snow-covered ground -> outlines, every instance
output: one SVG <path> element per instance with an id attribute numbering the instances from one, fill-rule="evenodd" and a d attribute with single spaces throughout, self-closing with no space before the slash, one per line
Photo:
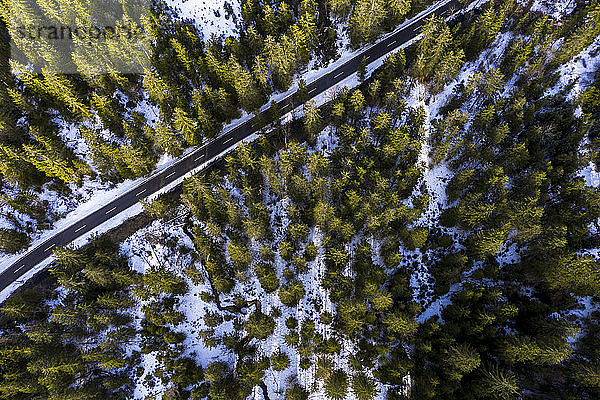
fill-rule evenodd
<path id="1" fill-rule="evenodd" d="M 0 254 L 0 272 L 11 265 L 30 250 L 42 245 L 51 237 L 108 202 L 132 189 L 147 178 L 140 178 L 135 180 L 128 180 L 114 187 L 106 183 L 87 180 L 81 188 L 72 185 L 75 194 L 69 204 L 57 198 L 54 192 L 49 192 L 46 196 L 54 213 L 61 213 L 60 217 L 51 230 L 34 232 L 30 247 L 15 255 Z M 298 77 L 287 92 L 273 94 L 261 109 L 263 111 L 269 108 L 271 101 L 280 101 L 297 91 L 299 79 L 303 79 L 308 83 L 334 70 L 355 56 L 374 45 L 368 45 L 353 51 L 343 45 L 341 55 L 336 61 L 324 67 L 309 69 Z M 215 0 L 206 4 L 198 0 L 174 0 L 170 5 L 181 10 L 182 16 L 197 19 L 208 18 L 216 9 L 224 20 L 223 26 L 228 28 L 223 31 L 235 34 L 234 30 L 233 17 L 225 18 L 224 3 Z M 343 87 L 353 88 L 359 84 L 357 74 L 356 72 L 313 99 L 318 106 L 327 102 Z M 89 163 L 87 147 L 82 139 L 72 127 L 64 126 L 61 135 Z M 117 225 L 126 219 L 142 211 L 140 207 L 132 207 L 103 224 L 105 230 L 95 229 L 94 233 L 101 233 Z M 450 1 L 445 0 L 435 4 L 397 27 L 396 31 L 401 29 L 416 19 L 430 13 Z M 244 112 L 241 117 L 224 126 L 221 135 L 253 116 Z M 156 114 L 153 107 L 144 101 L 137 109 L 149 119 Z M 168 156 L 163 156 L 158 164 L 156 172 L 163 170 L 178 160 Z M 169 190 L 182 182 L 184 178 L 191 175 L 203 167 L 202 165 L 153 195 L 152 197 Z M 387 55 L 367 64 L 367 76 L 382 65 Z M 20 284 L 15 283 L 0 293 L 0 301 L 9 296 Z M 283 116 L 284 120 L 303 115 L 301 106 Z M 33 271 L 38 271 L 48 264 L 47 260 L 18 281 L 22 283 L 33 276 Z M 73 244 L 77 246 L 84 245 L 91 236 L 87 234 Z M 234 11 L 239 10 L 239 1 L 230 3 Z M 418 39 L 418 37 L 395 49 L 405 48 Z M 253 135 L 244 141 L 251 141 L 258 136 Z M 9 224 L 0 218 L 0 226 Z M 382 37 L 383 40 L 394 32 L 390 32 Z M 232 147 L 223 153 L 227 153 L 236 147 Z"/>
<path id="2" fill-rule="evenodd" d="M 212 38 L 214 36 L 220 37 L 237 36 L 238 32 L 237 22 L 241 19 L 241 4 L 240 0 L 167 0 L 167 5 L 177 10 L 181 18 L 193 20 L 198 28 L 202 31 L 205 40 Z"/>
<path id="3" fill-rule="evenodd" d="M 210 348 L 199 338 L 199 331 L 212 330 L 217 337 L 235 332 L 232 323 L 226 322 L 213 329 L 205 324 L 204 317 L 208 312 L 218 312 L 215 304 L 202 301 L 201 294 L 212 291 L 207 283 L 195 284 L 183 274 L 183 269 L 192 265 L 188 256 L 182 256 L 159 242 L 175 238 L 178 246 L 193 248 L 193 244 L 183 231 L 180 219 L 172 222 L 156 221 L 149 226 L 138 231 L 120 246 L 130 260 L 134 269 L 139 272 L 145 272 L 152 268 L 165 268 L 179 276 L 184 277 L 189 288 L 188 293 L 181 297 L 177 310 L 185 313 L 186 321 L 173 328 L 186 334 L 185 355 L 193 357 L 200 365 L 205 366 L 214 361 L 234 362 L 234 355 L 221 346 Z M 312 388 L 311 399 L 326 399 L 321 383 L 315 379 L 316 365 L 306 370 L 300 369 L 300 358 L 296 349 L 289 347 L 284 338 L 289 331 L 285 324 L 286 318 L 295 317 L 301 325 L 303 321 L 313 321 L 317 332 L 328 338 L 331 334 L 331 327 L 319 322 L 319 314 L 314 304 L 320 304 L 320 311 L 335 312 L 326 292 L 317 283 L 323 279 L 325 271 L 324 253 L 321 249 L 315 261 L 311 262 L 307 272 L 298 276 L 305 288 L 306 293 L 300 304 L 293 308 L 284 306 L 276 293 L 265 294 L 255 276 L 246 282 L 238 282 L 232 293 L 222 296 L 221 301 L 227 304 L 236 294 L 247 300 L 259 299 L 262 312 L 269 314 L 276 308 L 283 314 L 276 320 L 275 331 L 269 338 L 258 343 L 260 353 L 265 356 L 271 356 L 281 348 L 290 358 L 290 366 L 282 372 L 267 370 L 264 380 L 271 399 L 284 399 L 285 381 L 294 376 L 303 386 Z M 144 400 L 148 394 L 159 393 L 166 388 L 161 383 L 154 380 L 150 386 L 145 377 L 151 377 L 158 366 L 155 353 L 142 354 L 143 373 L 137 378 L 134 399 Z M 286 199 L 268 206 L 272 221 L 278 219 L 282 222 L 275 231 L 275 242 L 282 239 L 289 221 L 286 216 Z M 347 361 L 355 350 L 351 342 L 343 342 L 341 354 L 332 359 L 335 367 L 350 371 Z M 317 148 L 326 146 L 328 150 L 336 145 L 325 130 L 317 139 Z M 317 230 L 312 229 L 307 240 L 320 247 L 322 236 Z M 281 277 L 286 263 L 278 255 L 275 259 L 276 274 Z M 136 322 L 144 318 L 141 308 L 146 304 L 142 302 L 136 305 Z M 261 390 L 256 387 L 251 398 L 258 400 L 263 398 Z M 380 386 L 378 399 L 385 399 L 385 388 Z M 250 248 L 256 252 L 260 243 L 252 243 Z M 347 399 L 355 399 L 350 394 Z M 232 189 L 232 193 L 236 196 L 236 191 Z"/>
<path id="4" fill-rule="evenodd" d="M 594 82 L 594 74 L 598 69 L 600 65 L 600 36 L 595 38 L 592 44 L 571 60 L 559 67 L 558 71 L 560 75 L 558 83 L 552 88 L 548 89 L 545 95 L 551 95 L 557 93 L 570 85 L 573 85 L 568 95 L 568 100 L 572 101 Z"/>
<path id="5" fill-rule="evenodd" d="M 192 262 L 188 257 L 179 255 L 155 238 L 174 237 L 179 244 L 193 249 L 193 244 L 184 232 L 179 219 L 170 222 L 156 221 L 128 238 L 121 246 L 136 271 L 143 272 L 156 267 L 163 267 L 185 278 L 190 291 L 180 298 L 178 309 L 186 315 L 186 321 L 174 328 L 186 334 L 185 354 L 195 358 L 199 364 L 205 366 L 212 361 L 233 361 L 233 355 L 220 346 L 209 348 L 199 337 L 199 332 L 210 329 L 204 322 L 204 316 L 211 311 L 217 311 L 215 305 L 202 300 L 201 293 L 211 292 L 208 284 L 194 284 L 182 271 Z M 287 317 L 316 321 L 316 330 L 327 337 L 331 328 L 318 322 L 319 316 L 314 303 L 319 303 L 324 311 L 335 311 L 327 293 L 318 284 L 324 273 L 324 255 L 321 251 L 306 273 L 299 276 L 306 290 L 306 294 L 299 307 L 291 309 L 282 305 L 277 295 L 258 296 L 263 291 L 256 280 L 237 285 L 232 295 L 243 294 L 246 299 L 259 298 L 263 312 L 268 313 L 279 307 L 283 315 L 277 319 L 275 333 L 259 345 L 264 356 L 269 356 L 279 349 L 285 350 L 290 357 L 290 367 L 281 373 L 269 369 L 264 379 L 272 399 L 282 399 L 285 381 L 294 374 L 303 386 L 312 388 L 311 400 L 326 398 L 320 383 L 315 385 L 315 366 L 302 371 L 297 351 L 288 347 L 284 337 L 288 331 L 284 323 Z M 446 195 L 446 186 L 453 174 L 444 162 L 433 165 L 430 158 L 431 150 L 428 140 L 432 121 L 439 117 L 439 112 L 460 83 L 467 83 L 478 72 L 498 68 L 502 53 L 512 39 L 511 32 L 499 35 L 489 49 L 483 52 L 476 61 L 465 64 L 457 76 L 445 86 L 439 94 L 430 96 L 422 85 L 415 85 L 407 92 L 406 99 L 409 108 L 422 108 L 425 113 L 424 135 L 419 161 L 423 168 L 424 189 L 429 195 L 428 208 L 414 225 L 429 227 L 437 226 L 441 210 L 449 206 Z M 580 55 L 559 69 L 560 77 L 557 84 L 545 94 L 557 93 L 575 80 L 568 99 L 573 100 L 592 82 L 593 73 L 600 63 L 598 52 L 600 42 L 598 39 Z M 415 295 L 425 307 L 417 319 L 420 323 L 440 313 L 444 306 L 450 304 L 450 295 L 462 288 L 460 283 L 452 285 L 449 292 L 440 298 L 433 298 L 429 289 L 431 285 L 424 254 L 420 252 L 405 252 L 406 258 L 417 259 L 423 268 L 416 270 L 411 280 Z M 158 362 L 155 353 L 142 354 L 143 373 L 138 378 L 133 398 L 141 400 L 152 394 L 160 394 L 166 387 L 158 381 L 150 388 L 145 377 L 152 377 Z M 119 187 L 95 196 L 57 224 L 56 229 L 66 226 L 105 202 L 111 196 L 117 196 L 137 184 L 140 180 L 127 182 Z M 275 241 L 280 240 L 288 222 L 285 215 L 285 200 L 269 206 L 272 220 L 280 218 L 282 223 L 275 236 Z M 342 87 L 355 87 L 359 83 L 355 73 L 315 99 L 318 105 L 325 103 Z M 308 82 L 332 70 L 357 53 L 346 51 L 339 60 L 324 68 L 306 73 L 303 78 Z M 354 350 L 352 343 L 344 342 L 341 354 L 334 358 L 334 367 L 349 371 L 347 360 Z M 580 172 L 590 186 L 600 186 L 600 175 L 591 164 Z M 327 129 L 317 137 L 317 148 L 332 149 L 337 145 Z M 596 306 L 590 298 L 581 298 L 582 309 L 575 312 L 581 318 L 586 318 Z M 107 227 L 116 225 L 125 218 L 142 210 L 138 204 L 107 223 Z M 514 262 L 517 256 L 515 247 L 503 248 L 500 264 Z M 234 332 L 233 324 L 227 321 L 214 330 L 217 335 Z M 477 109 L 477 104 L 472 100 L 463 105 L 462 111 L 473 114 Z M 321 242 L 321 234 L 313 228 L 308 237 L 318 247 Z M 514 88 L 514 80 L 509 80 L 500 95 L 508 97 Z M 286 97 L 296 89 L 296 84 L 287 92 L 274 95 L 273 100 L 277 101 Z M 285 263 L 276 256 L 276 273 L 281 276 Z M 301 106 L 285 115 L 286 119 L 303 114 Z M 137 305 L 136 314 L 138 323 L 143 317 L 143 302 Z M 368 75 L 382 63 L 381 58 L 368 66 Z M 257 388 L 251 397 L 258 400 L 263 398 L 261 390 Z M 244 115 L 240 120 L 232 122 L 226 130 L 252 116 Z M 550 9 L 537 0 L 535 6 L 545 12 Z M 385 387 L 379 387 L 378 399 L 385 399 Z M 173 163 L 173 159 L 163 159 L 161 169 Z M 196 18 L 191 3 L 183 7 Z M 569 2 L 560 2 L 562 9 L 568 9 Z M 182 182 L 182 177 L 164 190 Z M 258 244 L 252 242 L 251 249 L 256 252 Z M 82 237 L 76 244 L 83 244 L 87 239 Z M 379 243 L 371 242 L 372 248 L 377 249 Z M 354 394 L 349 394 L 346 399 L 354 399 Z M 232 190 L 233 197 L 240 195 Z M 346 250 L 352 252 L 351 244 Z M 4 264 L 6 257 L 0 260 Z M 423 193 L 415 192 L 415 196 Z"/>
<path id="6" fill-rule="evenodd" d="M 576 0 L 534 0 L 531 6 L 530 11 L 540 11 L 544 13 L 549 15 L 555 19 L 559 20 L 563 19 L 572 12 L 576 5 Z"/>
<path id="7" fill-rule="evenodd" d="M 134 270 L 143 273 L 153 268 L 164 268 L 180 276 L 185 276 L 183 269 L 189 267 L 191 263 L 189 256 L 174 255 L 174 250 L 151 239 L 168 236 L 177 240 L 178 245 L 193 248 L 193 244 L 183 231 L 179 222 L 167 223 L 156 221 L 147 227 L 138 231 L 121 244 L 121 248 L 127 255 Z M 205 367 L 212 361 L 232 361 L 231 357 L 226 354 L 223 347 L 207 348 L 199 338 L 198 331 L 209 329 L 204 323 L 204 315 L 210 311 L 214 312 L 218 311 L 213 304 L 204 302 L 199 296 L 203 293 L 210 292 L 210 287 L 206 284 L 195 285 L 186 277 L 189 289 L 188 293 L 180 298 L 178 310 L 185 314 L 185 322 L 176 327 L 178 331 L 185 332 L 186 336 L 184 344 L 186 356 L 194 357 L 201 366 Z M 159 364 L 154 353 L 142 354 L 141 364 L 144 370 L 142 375 L 138 377 L 133 399 L 143 400 L 151 393 L 160 394 L 165 387 L 159 380 L 153 380 L 154 385 L 150 388 L 145 378 L 154 376 L 153 372 Z M 139 302 L 134 312 L 137 329 L 144 315 L 141 309 L 148 302 Z M 234 331 L 231 323 L 226 323 L 217 329 L 217 334 Z"/>

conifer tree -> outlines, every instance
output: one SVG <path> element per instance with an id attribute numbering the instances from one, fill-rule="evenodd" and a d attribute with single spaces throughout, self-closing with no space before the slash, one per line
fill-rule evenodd
<path id="1" fill-rule="evenodd" d="M 481 362 L 480 357 L 473 347 L 468 344 L 457 344 L 459 345 L 454 345 L 449 348 L 446 355 L 445 360 L 449 367 L 449 374 L 451 379 L 460 380 L 464 374 L 469 373 L 478 368 Z"/>
<path id="2" fill-rule="evenodd" d="M 359 400 L 370 400 L 374 398 L 378 392 L 374 380 L 362 373 L 357 375 L 352 378 L 352 389 L 354 393 Z"/>
<path id="3" fill-rule="evenodd" d="M 356 47 L 362 43 L 372 41 L 380 32 L 381 26 L 386 16 L 386 4 L 385 0 L 357 0 L 352 11 L 350 18 L 349 27 L 351 44 Z"/>
<path id="4" fill-rule="evenodd" d="M 173 120 L 174 127 L 189 145 L 194 146 L 200 145 L 202 142 L 202 138 L 198 135 L 197 126 L 196 122 L 182 109 L 177 106 L 174 111 Z"/>
<path id="5" fill-rule="evenodd" d="M 244 328 L 250 337 L 258 339 L 266 339 L 273 333 L 275 325 L 275 321 L 269 316 L 264 314 L 259 310 L 250 315 L 244 324 Z"/>
<path id="6" fill-rule="evenodd" d="M 307 390 L 297 383 L 293 383 L 291 386 L 286 389 L 285 394 L 285 400 L 307 400 L 309 396 L 309 394 Z"/>
<path id="7" fill-rule="evenodd" d="M 363 56 L 359 64 L 357 71 L 357 75 L 359 79 L 360 82 L 364 82 L 366 78 L 367 68 L 367 62 L 365 57 Z"/>
<path id="8" fill-rule="evenodd" d="M 13 254 L 18 252 L 28 246 L 31 240 L 27 234 L 27 233 L 20 231 L 16 229 L 0 228 L 0 249 L 4 252 L 9 254 Z"/>
<path id="9" fill-rule="evenodd" d="M 597 2 L 593 2 L 588 5 L 584 11 L 584 17 L 581 19 L 582 23 L 577 29 L 566 38 L 561 47 L 556 57 L 556 62 L 563 63 L 582 51 L 585 48 L 600 34 L 600 7 Z"/>
<path id="10" fill-rule="evenodd" d="M 330 398 L 334 400 L 341 400 L 345 398 L 347 393 L 348 387 L 348 378 L 345 372 L 339 369 L 332 372 L 326 380 L 324 386 L 326 395 Z"/>
<path id="11" fill-rule="evenodd" d="M 288 356 L 285 352 L 280 349 L 278 349 L 278 351 L 271 356 L 271 365 L 274 370 L 280 372 L 285 370 L 290 365 L 290 361 Z"/>
<path id="12" fill-rule="evenodd" d="M 294 280 L 283 285 L 279 290 L 279 295 L 281 302 L 285 305 L 289 307 L 295 307 L 300 301 L 304 297 L 305 291 L 303 284 L 299 280 Z"/>
<path id="13" fill-rule="evenodd" d="M 312 100 L 304 104 L 304 111 L 305 117 L 304 126 L 308 136 L 311 143 L 314 143 L 315 139 L 320 127 L 320 123 L 321 119 L 318 107 L 316 105 Z"/>
<path id="14" fill-rule="evenodd" d="M 232 85 L 235 89 L 239 102 L 242 108 L 247 111 L 252 111 L 259 108 L 262 103 L 262 99 L 259 91 L 250 72 L 243 68 L 235 58 L 231 57 L 228 63 L 228 68 L 232 77 Z"/>
<path id="15" fill-rule="evenodd" d="M 341 20 L 344 21 L 349 15 L 352 8 L 352 0 L 328 0 L 328 4 L 332 13 Z"/>
<path id="16" fill-rule="evenodd" d="M 506 399 L 506 400 L 514 398 L 519 392 L 519 388 L 514 375 L 507 373 L 499 368 L 495 363 L 493 366 L 489 367 L 484 370 L 482 379 L 479 383 L 479 391 L 480 395 L 488 396 L 494 399 Z"/>

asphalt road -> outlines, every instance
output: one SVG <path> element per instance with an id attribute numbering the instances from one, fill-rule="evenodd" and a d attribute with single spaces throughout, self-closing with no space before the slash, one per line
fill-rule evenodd
<path id="1" fill-rule="evenodd" d="M 50 256 L 56 247 L 65 245 L 91 230 L 187 173 L 205 162 L 214 158 L 246 137 L 260 130 L 264 125 L 264 118 L 253 117 L 235 127 L 216 139 L 200 147 L 161 172 L 150 177 L 136 187 L 65 229 L 31 250 L 0 274 L 0 291 L 19 279 L 24 274 Z M 426 18 L 433 14 L 444 17 L 450 16 L 460 5 L 459 0 L 451 0 L 450 2 L 431 12 L 425 14 L 362 52 L 338 67 L 307 85 L 307 91 L 311 99 L 356 72 L 363 56 L 369 64 L 417 36 Z M 277 103 L 283 115 L 301 105 L 295 92 Z"/>

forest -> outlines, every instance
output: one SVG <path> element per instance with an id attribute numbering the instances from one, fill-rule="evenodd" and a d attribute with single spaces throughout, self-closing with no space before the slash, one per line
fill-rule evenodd
<path id="1" fill-rule="evenodd" d="M 297 73 L 328 64 L 339 57 L 342 36 L 348 36 L 351 49 L 373 41 L 382 33 L 391 30 L 400 22 L 424 9 L 430 3 L 422 2 L 377 0 L 372 10 L 370 0 L 352 2 L 301 0 L 263 4 L 254 0 L 242 0 L 238 36 L 205 37 L 192 20 L 179 18 L 175 10 L 162 1 L 152 1 L 148 19 L 143 26 L 148 36 L 150 60 L 143 74 L 95 74 L 93 60 L 75 59 L 78 74 L 34 73 L 10 58 L 9 40 L 3 43 L 2 54 L 2 84 L 0 94 L 3 110 L 0 116 L 0 162 L 2 214 L 5 227 L 0 230 L 0 250 L 5 253 L 14 253 L 24 248 L 42 231 L 49 228 L 66 213 L 47 199 L 51 197 L 72 209 L 98 185 L 110 187 L 123 181 L 150 175 L 162 155 L 179 156 L 187 148 L 200 145 L 219 135 L 223 126 L 247 113 L 257 113 L 273 93 L 284 92 L 290 88 Z M 0 18 L 2 35 L 10 35 L 9 20 L 27 27 L 35 18 L 18 10 L 27 9 L 28 0 L 2 0 Z M 44 13 L 68 18 L 72 9 L 86 10 L 83 4 L 79 9 L 61 0 L 45 6 Z M 334 27 L 338 25 L 347 27 L 349 33 L 338 33 Z M 53 58 L 42 51 L 39 57 L 45 59 Z"/>
<path id="2" fill-rule="evenodd" d="M 164 195 L 143 204 L 154 221 L 119 243 L 101 234 L 82 247 L 58 247 L 47 275 L 20 289 L 0 305 L 0 399 L 208 399 L 212 400 L 271 399 L 600 399 L 600 254 L 600 190 L 592 182 L 600 157 L 600 2 L 575 0 L 567 9 L 545 8 L 533 1 L 489 0 L 464 11 L 459 18 L 428 17 L 416 42 L 391 54 L 368 77 L 361 71 L 357 87 L 340 89 L 321 108 L 307 98 L 301 118 L 285 123 L 275 117 L 254 142 L 241 142 L 222 159 L 184 181 L 181 195 Z M 2 229 L 4 252 L 15 252 L 27 245 L 31 231 L 22 221 L 46 226 L 54 221 L 36 197 L 44 187 L 62 197 L 89 178 L 119 182 L 150 173 L 164 152 L 175 156 L 219 134 L 224 124 L 267 103 L 271 93 L 288 90 L 299 72 L 337 59 L 341 34 L 352 49 L 374 41 L 429 5 L 411 1 L 311 0 L 266 3 L 243 0 L 240 37 L 203 39 L 190 21 L 180 21 L 163 3 L 155 6 L 152 69 L 141 76 L 51 76 L 3 71 L 0 168 L 6 205 L 13 208 L 14 229 Z M 58 135 L 62 123 L 74 124 L 90 149 L 91 164 L 78 157 Z M 152 123 L 135 107 L 146 96 L 159 112 Z"/>

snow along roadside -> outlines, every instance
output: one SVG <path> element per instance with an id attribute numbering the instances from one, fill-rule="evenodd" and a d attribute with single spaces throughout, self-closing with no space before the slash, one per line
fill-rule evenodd
<path id="1" fill-rule="evenodd" d="M 93 196 L 91 200 L 80 205 L 64 218 L 56 222 L 53 229 L 45 232 L 30 245 L 28 249 L 13 255 L 6 255 L 0 259 L 0 272 L 4 271 L 20 258 L 32 250 L 40 246 L 49 239 L 81 219 L 96 211 L 99 205 L 118 197 L 177 162 L 181 159 L 163 156 L 160 166 L 149 176 L 127 181 L 99 196 Z M 260 108 L 261 112 L 267 110 L 270 106 L 271 101 L 279 102 L 296 92 L 299 79 L 307 79 L 307 84 L 334 70 L 358 54 L 366 51 L 378 43 L 421 18 L 432 13 L 452 0 L 445 0 L 435 4 L 398 26 L 395 30 L 384 35 L 376 42 L 353 51 L 345 51 L 337 60 L 326 67 L 309 71 L 298 78 L 288 91 L 272 95 L 269 100 Z M 101 234 L 120 224 L 129 218 L 142 212 L 143 208 L 138 203 L 116 215 L 91 231 L 71 242 L 76 247 L 82 246 L 95 234 Z M 318 107 L 324 104 L 333 97 L 335 93 L 343 87 L 352 88 L 359 85 L 357 71 L 312 99 Z M 22 284 L 44 268 L 53 260 L 50 256 L 16 281 L 0 292 L 0 303 L 9 296 Z M 410 40 L 367 65 L 367 77 L 380 66 L 389 55 L 409 46 L 421 38 L 421 34 Z M 182 183 L 184 179 L 195 174 L 206 167 L 206 162 L 146 198 L 150 200 L 172 189 Z M 244 112 L 241 117 L 224 126 L 218 138 L 225 134 L 236 126 L 244 122 L 254 116 Z M 284 122 L 290 121 L 292 117 L 302 117 L 302 105 L 292 110 L 282 117 Z M 235 144 L 218 155 L 213 160 L 222 156 L 235 149 Z M 255 140 L 259 135 L 253 134 L 242 140 L 249 142 Z M 184 156 L 196 149 L 190 148 L 184 152 Z"/>

